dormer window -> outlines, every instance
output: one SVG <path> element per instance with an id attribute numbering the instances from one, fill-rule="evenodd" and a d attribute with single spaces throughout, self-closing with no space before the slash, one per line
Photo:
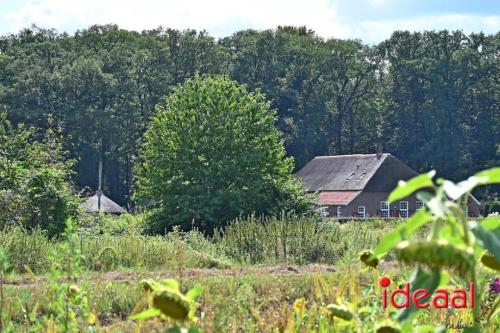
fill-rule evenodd
<path id="1" fill-rule="evenodd" d="M 366 174 L 367 173 L 364 173 L 360 174 L 360 175 L 356 180 L 356 182 L 359 182 Z"/>
<path id="2" fill-rule="evenodd" d="M 348 182 L 354 175 L 354 173 L 351 173 L 351 175 L 345 179 L 345 182 Z"/>

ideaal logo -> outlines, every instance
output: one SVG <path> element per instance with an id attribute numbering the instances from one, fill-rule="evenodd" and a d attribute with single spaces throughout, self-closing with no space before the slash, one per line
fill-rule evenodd
<path id="1" fill-rule="evenodd" d="M 387 289 L 391 283 L 391 281 L 387 276 L 380 279 L 380 286 L 384 288 L 382 295 L 382 307 L 387 308 L 389 302 L 394 307 L 399 309 L 404 308 L 409 308 L 411 303 L 418 308 L 427 308 L 431 306 L 437 309 L 452 308 L 458 309 L 459 308 L 474 308 L 475 300 L 474 301 L 475 287 L 473 283 L 469 283 L 469 291 L 462 289 L 455 289 L 451 292 L 444 289 L 436 289 L 432 295 L 428 290 L 421 288 L 411 292 L 410 283 L 406 283 L 403 288 L 398 288 L 391 291 Z M 397 299 L 399 294 L 403 297 Z"/>

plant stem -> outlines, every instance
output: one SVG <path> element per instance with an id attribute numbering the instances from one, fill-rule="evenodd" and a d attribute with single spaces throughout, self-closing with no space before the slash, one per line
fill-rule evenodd
<path id="1" fill-rule="evenodd" d="M 462 223 L 464 231 L 464 239 L 466 243 L 468 246 L 472 246 L 468 228 L 467 223 L 467 218 L 461 209 L 459 209 L 457 213 Z M 464 203 L 467 204 L 467 197 L 465 196 L 460 199 L 460 207 L 462 207 Z"/>
<path id="2" fill-rule="evenodd" d="M 464 232 L 464 240 L 468 247 L 473 247 L 472 241 L 469 233 L 469 229 L 467 225 L 467 216 L 463 212 L 461 208 L 464 204 L 467 205 L 467 198 L 468 194 L 465 194 L 459 201 L 460 208 L 455 211 L 462 224 Z M 474 306 L 473 313 L 474 326 L 478 326 L 480 319 L 481 314 L 479 304 L 478 302 L 479 298 L 479 292 L 480 288 L 477 282 L 476 271 L 476 264 L 475 264 L 472 271 L 471 276 L 474 287 L 474 298 L 475 302 Z"/>
<path id="3" fill-rule="evenodd" d="M 433 225 L 431 237 L 433 240 L 437 239 L 439 235 L 440 223 L 440 218 L 438 218 L 434 220 Z"/>
<path id="4" fill-rule="evenodd" d="M 476 272 L 476 267 L 474 266 L 472 273 L 472 282 L 474 285 L 474 298 L 475 302 L 473 310 L 473 314 L 474 326 L 477 326 L 479 323 L 481 314 L 480 311 L 479 303 L 478 301 L 480 296 L 479 293 L 479 287 L 477 283 Z"/>
<path id="5" fill-rule="evenodd" d="M 500 297 L 498 297 L 495 303 L 491 309 L 489 314 L 488 315 L 487 321 L 489 322 L 493 317 L 493 315 L 496 311 L 496 310 L 500 305 Z"/>
<path id="6" fill-rule="evenodd" d="M 4 331 L 3 330 L 3 307 L 4 297 L 3 292 L 4 276 L 3 272 L 1 273 L 0 274 L 0 332 Z"/>

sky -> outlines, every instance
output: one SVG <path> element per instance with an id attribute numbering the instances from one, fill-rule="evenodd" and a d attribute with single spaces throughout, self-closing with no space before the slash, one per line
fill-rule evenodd
<path id="1" fill-rule="evenodd" d="M 58 31 L 72 33 L 77 30 L 86 28 L 93 24 L 103 24 L 114 23 L 125 29 L 140 31 L 161 26 L 182 29 L 189 28 L 208 31 L 212 35 L 218 37 L 228 36 L 239 30 L 250 28 L 260 30 L 274 28 L 280 25 L 304 25 L 314 30 L 323 38 L 356 38 L 370 44 L 377 43 L 389 37 L 394 30 L 406 30 L 415 31 L 445 29 L 452 30 L 460 29 L 467 33 L 474 32 L 497 33 L 500 29 L 500 0 L 333 0 L 184 0 L 178 1 L 166 0 L 0 0 L 0 34 L 14 33 L 33 24 L 46 28 L 54 28 Z"/>

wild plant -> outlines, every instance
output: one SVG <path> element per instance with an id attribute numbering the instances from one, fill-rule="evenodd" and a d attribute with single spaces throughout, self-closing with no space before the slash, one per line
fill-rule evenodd
<path id="1" fill-rule="evenodd" d="M 86 292 L 79 286 L 78 279 L 82 271 L 82 264 L 83 260 L 78 239 L 76 225 L 70 218 L 66 222 L 66 228 L 62 235 L 63 241 L 58 242 L 51 255 L 52 266 L 47 277 L 49 287 L 49 291 L 45 295 L 48 301 L 44 304 L 40 304 L 43 310 L 43 316 L 39 322 L 38 329 L 50 332 L 54 332 L 62 330 L 65 332 L 74 332 L 81 331 L 84 327 L 95 324 L 95 316 L 91 313 Z"/>
<path id="2" fill-rule="evenodd" d="M 4 250 L 0 246 L 0 332 L 9 331 L 12 327 L 12 323 L 8 322 L 8 318 L 7 313 L 4 309 L 5 304 L 4 290 L 4 286 L 6 273 L 10 270 L 11 266 L 7 260 Z"/>
<path id="3" fill-rule="evenodd" d="M 417 266 L 410 279 L 411 293 L 423 288 L 429 292 L 419 301 L 428 303 L 433 292 L 441 286 L 454 282 L 472 283 L 476 288 L 470 291 L 476 301 L 472 310 L 472 320 L 468 323 L 467 332 L 483 332 L 492 331 L 498 323 L 498 318 L 500 297 L 496 294 L 494 300 L 489 299 L 490 305 L 482 314 L 480 300 L 481 292 L 485 287 L 479 278 L 479 273 L 487 270 L 500 271 L 500 217 L 490 216 L 481 221 L 468 220 L 467 201 L 471 196 L 470 192 L 480 185 L 500 183 L 500 168 L 493 168 L 478 173 L 464 181 L 457 183 L 440 178 L 434 181 L 435 172 L 433 171 L 418 176 L 406 182 L 401 180 L 397 187 L 388 197 L 389 204 L 402 199 L 417 191 L 417 197 L 424 202 L 425 206 L 405 222 L 383 237 L 373 251 L 365 250 L 360 255 L 360 260 L 371 268 L 376 268 L 381 260 L 390 252 L 395 253 L 398 261 L 403 265 Z M 391 323 L 384 323 L 378 331 L 383 332 L 410 332 L 414 329 L 413 323 L 421 309 L 413 304 L 394 314 Z M 426 240 L 416 240 L 410 236 L 427 224 L 431 224 L 430 232 Z M 348 310 L 340 305 L 335 305 L 329 308 L 333 316 L 347 320 L 353 319 L 342 314 Z M 427 325 L 426 330 L 432 329 L 432 325 Z M 343 311 L 337 311 L 337 307 L 342 307 Z"/>
<path id="4" fill-rule="evenodd" d="M 189 332 L 194 333 L 199 332 L 194 325 L 196 321 L 195 314 L 197 306 L 196 299 L 200 296 L 203 291 L 202 285 L 197 285 L 193 288 L 189 290 L 184 295 L 180 290 L 179 283 L 174 279 L 165 279 L 159 282 L 149 279 L 141 281 L 141 285 L 145 293 L 145 298 L 148 305 L 148 309 L 140 313 L 132 315 L 129 319 L 142 321 L 153 318 L 158 318 L 172 325 L 168 332 L 176 333 L 186 329 L 186 326 L 190 327 Z"/>

